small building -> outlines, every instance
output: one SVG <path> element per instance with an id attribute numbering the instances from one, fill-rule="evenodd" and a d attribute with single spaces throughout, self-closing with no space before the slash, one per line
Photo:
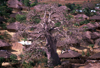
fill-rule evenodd
<path id="1" fill-rule="evenodd" d="M 60 55 L 59 54 L 59 58 L 63 58 L 61 59 L 65 58 L 67 59 L 70 58 L 76 58 L 81 57 L 81 54 L 78 53 L 74 51 L 71 50 L 67 50 L 69 51 L 64 53 Z"/>
<path id="2" fill-rule="evenodd" d="M 77 14 L 76 16 L 75 14 L 75 19 L 88 19 L 89 17 L 84 14 Z"/>
<path id="3" fill-rule="evenodd" d="M 12 10 L 13 13 L 20 12 L 22 8 L 21 5 L 23 4 L 17 0 L 8 0 L 7 3 L 8 7 L 13 8 L 13 12 Z"/>
<path id="4" fill-rule="evenodd" d="M 20 27 L 20 23 L 18 22 L 13 22 L 15 23 L 10 23 L 10 24 L 6 26 L 8 31 L 14 32 L 18 31 L 19 27 Z"/>
<path id="5" fill-rule="evenodd" d="M 99 59 L 100 61 L 100 52 L 99 52 L 95 54 L 94 54 L 89 57 L 89 59 Z"/>
<path id="6" fill-rule="evenodd" d="M 0 40 L 0 50 L 10 50 L 12 45 L 11 45 L 3 40 Z"/>
<path id="7" fill-rule="evenodd" d="M 21 41 L 17 43 L 21 43 L 23 46 L 23 50 L 27 49 L 28 48 L 32 45 L 32 42 L 30 41 Z"/>
<path id="8" fill-rule="evenodd" d="M 89 20 L 93 20 L 97 22 L 100 22 L 100 15 L 95 15 L 91 17 L 90 16 Z"/>

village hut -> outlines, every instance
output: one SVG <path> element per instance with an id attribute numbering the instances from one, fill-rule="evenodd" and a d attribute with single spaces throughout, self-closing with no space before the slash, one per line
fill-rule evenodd
<path id="1" fill-rule="evenodd" d="M 7 3 L 8 7 L 13 8 L 14 13 L 21 11 L 22 7 L 21 7 L 23 4 L 17 0 L 8 0 Z"/>
<path id="2" fill-rule="evenodd" d="M 69 52 L 65 52 L 60 55 L 59 54 L 59 58 L 76 58 L 82 56 L 80 54 L 74 51 L 70 50 L 67 51 Z"/>
<path id="3" fill-rule="evenodd" d="M 0 51 L 2 49 L 6 50 L 10 50 L 12 45 L 11 45 L 3 40 L 0 40 Z"/>
<path id="4" fill-rule="evenodd" d="M 19 22 L 15 22 L 13 23 L 9 23 L 11 24 L 7 25 L 7 30 L 12 31 L 10 32 L 14 32 L 18 31 L 19 27 L 20 27 L 20 23 Z"/>
<path id="5" fill-rule="evenodd" d="M 67 45 L 71 45 L 77 47 L 81 46 L 80 45 L 80 42 L 76 39 L 70 36 L 68 37 L 67 37 L 66 41 Z"/>
<path id="6" fill-rule="evenodd" d="M 91 17 L 90 16 L 89 20 L 93 20 L 97 22 L 100 22 L 100 15 L 95 15 Z"/>
<path id="7" fill-rule="evenodd" d="M 100 52 L 95 54 L 94 54 L 89 57 L 89 59 L 100 59 Z"/>
<path id="8" fill-rule="evenodd" d="M 74 18 L 79 19 L 88 19 L 89 17 L 84 14 L 78 14 L 74 16 L 76 17 Z"/>
<path id="9" fill-rule="evenodd" d="M 95 4 L 91 2 L 85 2 L 82 4 L 82 8 L 88 8 L 92 9 L 95 8 Z"/>

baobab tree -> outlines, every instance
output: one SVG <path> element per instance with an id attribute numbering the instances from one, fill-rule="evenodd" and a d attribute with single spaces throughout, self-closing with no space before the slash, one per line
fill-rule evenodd
<path id="1" fill-rule="evenodd" d="M 57 5 L 53 4 L 53 5 L 51 4 L 47 5 L 49 4 L 45 5 L 47 7 L 40 7 L 45 9 L 43 11 L 42 9 L 43 15 L 44 16 L 40 18 L 39 16 L 38 18 L 42 19 L 41 20 L 39 24 L 36 24 L 27 22 L 25 27 L 25 28 L 20 30 L 19 28 L 19 30 L 16 34 L 16 36 L 23 36 L 23 35 L 27 37 L 31 37 L 33 40 L 32 45 L 23 52 L 28 53 L 30 53 L 30 55 L 28 55 L 23 58 L 25 60 L 26 58 L 28 62 L 29 61 L 35 58 L 40 58 L 38 57 L 42 56 L 40 51 L 39 50 L 45 51 L 47 56 L 48 62 L 48 66 L 55 66 L 60 64 L 61 63 L 58 55 L 56 51 L 56 47 L 57 39 L 60 39 L 62 37 L 67 37 L 69 36 L 65 33 L 67 32 L 63 30 L 63 26 L 64 26 L 66 22 L 67 25 L 66 21 L 67 21 L 64 14 L 65 14 L 66 10 L 67 7 L 65 6 L 58 7 Z M 34 16 L 38 16 L 39 13 L 36 14 L 33 10 L 32 14 L 30 12 L 29 15 L 30 17 L 29 18 L 33 15 Z M 33 28 L 33 31 L 29 31 L 29 29 L 30 29 Z M 44 42 L 46 43 L 43 43 Z"/>

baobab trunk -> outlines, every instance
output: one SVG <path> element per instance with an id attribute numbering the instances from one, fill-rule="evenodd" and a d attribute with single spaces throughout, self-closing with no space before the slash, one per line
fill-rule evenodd
<path id="1" fill-rule="evenodd" d="M 55 66 L 61 64 L 60 61 L 59 57 L 56 51 L 56 43 L 57 43 L 56 39 L 49 34 L 48 36 L 46 33 L 45 38 L 46 36 L 46 42 L 47 44 L 46 45 L 48 50 L 49 51 L 45 53 L 47 53 L 48 62 L 48 66 Z"/>

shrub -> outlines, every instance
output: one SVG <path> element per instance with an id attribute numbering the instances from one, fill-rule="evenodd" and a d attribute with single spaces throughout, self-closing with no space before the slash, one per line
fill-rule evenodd
<path id="1" fill-rule="evenodd" d="M 83 17 L 79 17 L 78 19 L 83 19 Z"/>
<path id="2" fill-rule="evenodd" d="M 0 25 L 1 28 L 2 26 L 2 29 L 6 29 L 6 24 L 4 23 Z"/>
<path id="3" fill-rule="evenodd" d="M 94 47 L 94 44 L 92 44 L 88 45 L 92 48 Z"/>
<path id="4" fill-rule="evenodd" d="M 82 49 L 82 56 L 86 55 L 85 54 L 85 53 Z"/>
<path id="5" fill-rule="evenodd" d="M 30 4 L 31 8 L 32 7 L 38 4 L 35 3 Z"/>
<path id="6" fill-rule="evenodd" d="M 17 14 L 16 16 L 16 20 L 20 22 L 22 22 L 26 20 L 26 16 L 25 15 L 21 15 Z"/>
<path id="7" fill-rule="evenodd" d="M 37 19 L 34 19 L 34 23 L 38 23 L 36 24 L 40 23 L 41 20 L 39 18 L 35 18 Z"/>
<path id="8" fill-rule="evenodd" d="M 81 25 L 89 23 L 89 20 L 84 20 L 86 21 L 81 21 L 80 24 Z"/>
<path id="9" fill-rule="evenodd" d="M 0 39 L 4 39 L 5 38 L 1 35 L 0 34 Z"/>
<path id="10" fill-rule="evenodd" d="M 3 63 L 5 60 L 5 58 L 1 57 L 0 58 L 0 63 Z"/>
<path id="11" fill-rule="evenodd" d="M 61 24 L 61 22 L 58 22 L 54 24 L 56 25 L 54 26 L 59 27 Z"/>
<path id="12" fill-rule="evenodd" d="M 90 52 L 88 50 L 87 55 L 88 56 L 90 56 Z"/>
<path id="13" fill-rule="evenodd" d="M 16 21 L 15 20 L 14 18 L 13 18 L 9 18 L 7 21 L 11 23 Z"/>
<path id="14" fill-rule="evenodd" d="M 63 6 L 60 4 L 58 4 L 58 7 Z"/>
<path id="15" fill-rule="evenodd" d="M 73 24 L 76 26 L 79 26 L 79 24 L 77 23 Z"/>
<path id="16" fill-rule="evenodd" d="M 65 18 L 69 20 L 74 17 L 71 15 L 69 15 Z"/>

